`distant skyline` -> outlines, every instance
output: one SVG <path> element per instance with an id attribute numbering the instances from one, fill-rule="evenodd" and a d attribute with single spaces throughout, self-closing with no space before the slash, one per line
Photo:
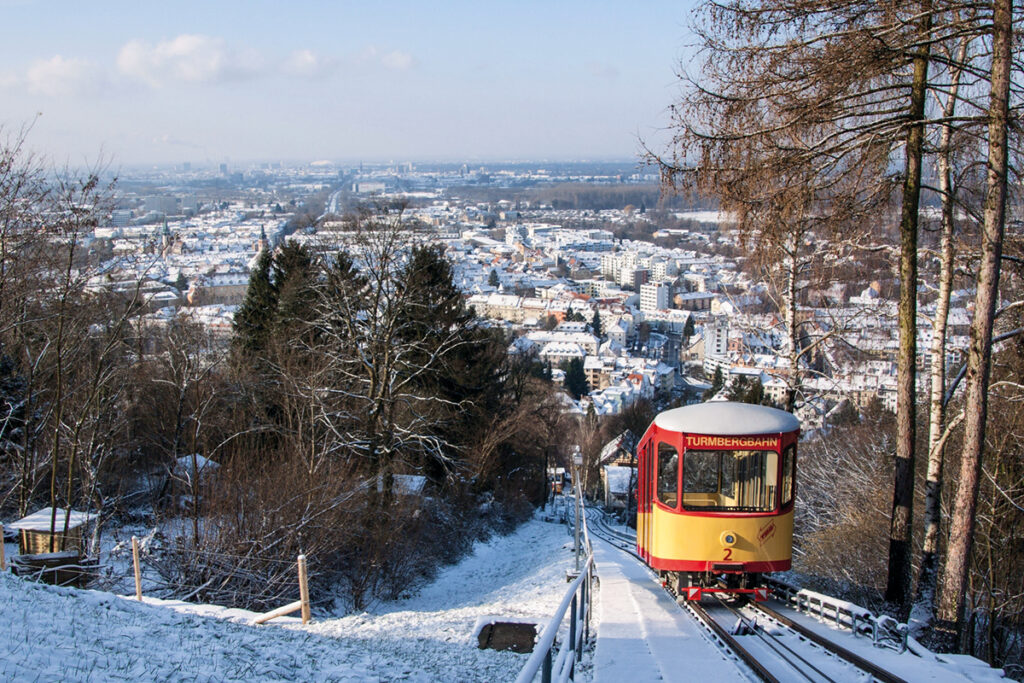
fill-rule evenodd
<path id="1" fill-rule="evenodd" d="M 675 70 L 687 50 L 690 2 L 514 1 L 389 2 L 229 0 L 164 3 L 104 1 L 87 5 L 62 1 L 0 0 L 6 31 L 0 46 L 0 121 L 8 131 L 35 120 L 28 145 L 59 163 L 80 164 L 102 156 L 114 165 L 241 162 L 254 159 L 371 161 L 631 159 L 638 153 L 638 138 L 655 141 L 668 120 L 666 109 L 677 93 Z"/>

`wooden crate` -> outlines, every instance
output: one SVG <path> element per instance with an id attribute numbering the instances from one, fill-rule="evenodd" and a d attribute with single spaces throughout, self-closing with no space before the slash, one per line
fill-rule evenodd
<path id="1" fill-rule="evenodd" d="M 12 569 L 16 575 L 38 580 L 55 585 L 64 586 L 69 585 L 79 587 L 84 586 L 96 573 L 98 564 L 96 560 L 83 558 L 75 549 L 62 552 L 20 555 L 12 559 Z"/>

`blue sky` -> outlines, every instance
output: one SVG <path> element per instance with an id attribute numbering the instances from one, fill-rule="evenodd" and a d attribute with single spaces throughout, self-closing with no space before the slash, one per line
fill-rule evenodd
<path id="1" fill-rule="evenodd" d="M 0 45 L 0 121 L 9 130 L 34 120 L 29 145 L 59 162 L 81 163 L 101 157 L 118 164 L 243 161 L 257 159 L 374 161 L 548 159 L 629 159 L 636 155 L 639 138 L 656 142 L 677 89 L 675 71 L 688 52 L 689 3 L 635 0 L 631 2 L 499 0 L 413 2 L 336 0 L 283 2 L 222 0 L 168 3 L 0 0 L 5 27 Z"/>

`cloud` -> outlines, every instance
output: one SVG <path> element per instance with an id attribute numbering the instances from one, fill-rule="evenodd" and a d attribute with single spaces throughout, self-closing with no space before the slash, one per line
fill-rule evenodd
<path id="1" fill-rule="evenodd" d="M 338 59 L 319 55 L 308 49 L 300 49 L 292 53 L 285 62 L 283 66 L 284 71 L 291 74 L 312 79 L 325 77 L 333 73 L 339 66 Z"/>
<path id="2" fill-rule="evenodd" d="M 76 58 L 67 59 L 60 55 L 56 55 L 48 59 L 36 61 L 29 65 L 22 83 L 30 93 L 55 97 L 93 92 L 100 86 L 101 80 L 98 70 L 89 62 Z M 11 74 L 2 79 L 8 86 L 17 84 L 18 79 Z"/>
<path id="3" fill-rule="evenodd" d="M 137 40 L 130 41 L 122 47 L 117 57 L 117 68 L 123 74 L 143 81 L 154 87 L 159 87 L 170 82 L 200 83 L 215 83 L 242 80 L 255 76 L 261 67 L 261 57 L 252 51 L 239 51 L 229 48 L 222 39 L 203 35 L 185 34 L 153 45 Z"/>
<path id="4" fill-rule="evenodd" d="M 397 70 L 406 70 L 411 68 L 415 65 L 415 61 L 411 54 L 400 51 L 391 51 L 381 56 L 380 61 L 386 68 Z"/>
<path id="5" fill-rule="evenodd" d="M 364 63 L 374 63 L 389 69 L 399 71 L 409 70 L 414 67 L 417 63 L 415 59 L 410 53 L 398 50 L 387 51 L 383 51 L 375 46 L 371 46 L 363 50 L 356 61 Z"/>

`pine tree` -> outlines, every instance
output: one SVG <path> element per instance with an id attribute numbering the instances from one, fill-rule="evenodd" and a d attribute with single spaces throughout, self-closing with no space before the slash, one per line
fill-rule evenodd
<path id="1" fill-rule="evenodd" d="M 591 322 L 591 326 L 592 332 L 599 339 L 603 337 L 603 332 L 599 309 L 595 308 L 593 317 Z"/>
<path id="2" fill-rule="evenodd" d="M 488 282 L 489 286 L 496 288 L 500 287 L 500 280 L 495 268 L 490 271 Z"/>
<path id="3" fill-rule="evenodd" d="M 234 337 L 232 343 L 235 351 L 247 355 L 257 355 L 265 350 L 272 329 L 277 307 L 277 294 L 270 277 L 272 258 L 269 250 L 263 250 L 259 256 L 255 267 L 251 273 L 246 298 L 234 315 Z"/>
<path id="4" fill-rule="evenodd" d="M 692 315 L 688 317 L 684 327 L 683 334 L 685 338 L 687 346 L 689 343 L 689 341 L 695 332 L 695 327 L 693 317 Z"/>
<path id="5" fill-rule="evenodd" d="M 307 248 L 292 240 L 288 240 L 274 256 L 271 270 L 274 290 L 277 294 L 277 303 L 273 323 L 273 333 L 284 338 L 296 338 L 304 333 L 309 327 L 315 312 L 313 304 L 314 298 L 315 269 L 313 259 Z"/>
<path id="6" fill-rule="evenodd" d="M 564 366 L 565 374 L 565 389 L 577 400 L 589 393 L 589 388 L 584 369 L 583 360 L 580 358 L 573 358 Z"/>
<path id="7" fill-rule="evenodd" d="M 724 379 L 721 367 L 716 367 L 711 386 L 710 388 L 706 390 L 702 396 L 702 400 L 707 401 L 712 398 L 721 390 L 724 385 Z"/>

